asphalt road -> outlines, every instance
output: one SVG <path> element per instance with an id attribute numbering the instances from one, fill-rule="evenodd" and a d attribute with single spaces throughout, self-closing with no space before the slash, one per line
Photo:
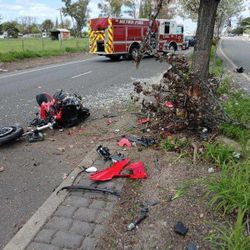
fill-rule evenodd
<path id="1" fill-rule="evenodd" d="M 242 39 L 240 38 L 232 37 L 234 38 L 226 38 L 221 41 L 221 47 L 223 51 L 226 55 L 237 67 L 241 67 L 241 66 L 245 68 L 245 73 L 248 74 L 250 73 L 250 42 Z"/>
<path id="2" fill-rule="evenodd" d="M 95 96 L 111 88 L 124 85 L 128 83 L 132 83 L 132 78 L 149 78 L 157 74 L 166 69 L 166 64 L 164 63 L 155 62 L 153 58 L 148 58 L 143 60 L 138 70 L 136 69 L 134 64 L 130 61 L 125 61 L 113 62 L 106 58 L 100 57 L 91 57 L 87 59 L 79 62 L 74 62 L 61 65 L 56 65 L 10 74 L 0 74 L 0 125 L 8 125 L 18 123 L 24 125 L 34 117 L 34 114 L 37 109 L 37 105 L 35 101 L 35 96 L 40 93 L 45 92 L 53 94 L 56 89 L 72 90 L 77 92 L 82 96 Z"/>
<path id="3" fill-rule="evenodd" d="M 141 64 L 139 69 L 137 70 L 131 61 L 126 61 L 112 62 L 108 59 L 100 57 L 88 56 L 85 60 L 63 64 L 51 65 L 18 72 L 0 74 L 0 126 L 18 123 L 25 126 L 34 118 L 34 114 L 37 110 L 37 105 L 35 101 L 35 95 L 43 92 L 54 93 L 56 89 L 72 90 L 76 91 L 92 103 L 86 103 L 86 106 L 93 106 L 93 100 L 103 98 L 108 91 L 112 95 L 117 95 L 119 91 L 123 91 L 123 86 L 132 86 L 133 78 L 152 78 L 168 68 L 166 64 L 157 62 L 152 58 L 144 59 Z M 59 147 L 60 142 L 57 138 L 57 146 L 47 140 L 44 142 L 34 144 L 24 143 L 17 143 L 0 148 L 0 167 L 2 166 L 6 169 L 0 173 L 0 249 L 8 242 L 13 235 L 32 215 L 43 203 L 48 197 L 53 189 L 61 183 L 63 174 L 72 170 L 72 166 L 64 159 L 64 155 L 56 154 L 56 147 Z M 75 159 L 79 163 L 82 159 Z"/>

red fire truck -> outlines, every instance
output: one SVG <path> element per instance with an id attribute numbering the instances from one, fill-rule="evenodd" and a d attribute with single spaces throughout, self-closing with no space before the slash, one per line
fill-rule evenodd
<path id="1" fill-rule="evenodd" d="M 88 20 L 89 32 L 89 47 L 90 53 L 100 55 L 106 56 L 112 59 L 118 59 L 122 56 L 133 56 L 133 54 L 137 53 L 144 38 L 147 34 L 150 20 L 144 19 L 136 19 L 114 18 L 96 18 Z M 183 25 L 178 25 L 175 20 L 169 20 L 159 19 L 154 21 L 150 37 L 150 47 L 159 52 L 165 52 L 171 49 L 177 50 L 178 48 L 182 48 L 184 41 L 184 32 Z M 152 50 L 147 52 L 148 54 L 152 54 Z"/>

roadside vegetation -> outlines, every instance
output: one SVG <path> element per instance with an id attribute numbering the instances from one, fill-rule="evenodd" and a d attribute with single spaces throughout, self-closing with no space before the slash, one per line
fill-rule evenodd
<path id="1" fill-rule="evenodd" d="M 68 53 L 79 52 L 83 52 L 88 50 L 88 38 L 83 38 L 79 39 L 72 39 L 61 41 L 53 41 L 49 39 L 16 39 L 0 40 L 0 61 L 5 62 L 10 62 L 27 58 L 47 57 L 61 55 Z"/>
<path id="2" fill-rule="evenodd" d="M 249 127 L 250 123 L 250 97 L 233 87 L 229 76 L 224 74 L 222 60 L 216 56 L 216 48 L 214 45 L 211 50 L 210 73 L 220 79 L 219 85 L 216 91 L 216 93 L 225 111 L 230 118 L 231 122 L 220 124 L 217 134 L 225 138 L 229 138 L 233 145 L 221 141 L 216 139 L 202 143 L 198 148 L 197 152 L 197 157 L 200 161 L 204 160 L 213 165 L 212 174 L 206 180 L 206 190 L 209 208 L 221 217 L 223 222 L 218 223 L 210 222 L 212 228 L 211 233 L 207 238 L 210 242 L 213 249 L 248 250 L 250 245 L 249 219 L 250 213 L 250 187 L 249 183 L 250 177 L 250 131 Z M 179 153 L 181 157 L 189 155 L 193 158 L 193 151 L 191 146 L 191 142 L 171 136 L 161 142 L 161 148 L 168 151 L 173 151 Z"/>

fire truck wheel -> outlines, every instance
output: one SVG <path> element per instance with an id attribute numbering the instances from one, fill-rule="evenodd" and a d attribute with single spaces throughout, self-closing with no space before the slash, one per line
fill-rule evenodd
<path id="1" fill-rule="evenodd" d="M 121 55 L 112 55 L 108 56 L 112 61 L 117 61 L 121 59 Z"/>
<path id="2" fill-rule="evenodd" d="M 140 47 L 138 44 L 133 45 L 131 46 L 129 54 L 130 54 L 131 59 L 136 59 L 138 56 L 138 54 Z"/>
<path id="3" fill-rule="evenodd" d="M 169 46 L 170 53 L 171 52 L 175 53 L 173 52 L 177 51 L 177 45 L 175 43 L 171 43 Z"/>

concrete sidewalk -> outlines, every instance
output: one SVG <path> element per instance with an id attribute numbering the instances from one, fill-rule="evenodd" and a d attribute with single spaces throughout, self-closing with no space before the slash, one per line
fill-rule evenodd
<path id="1" fill-rule="evenodd" d="M 81 249 L 85 250 L 94 249 L 100 237 L 104 231 L 110 215 L 119 197 L 113 195 L 93 192 L 89 191 L 75 192 L 61 191 L 57 196 L 56 192 L 66 185 L 71 185 L 74 179 L 81 170 L 80 166 L 88 167 L 92 166 L 96 166 L 99 170 L 107 167 L 110 163 L 103 160 L 96 151 L 98 144 L 93 147 L 93 148 L 74 171 L 70 174 L 52 194 L 23 227 L 10 241 L 3 250 L 38 250 Z M 89 178 L 89 174 L 82 172 L 73 184 L 86 185 L 93 185 L 94 187 L 105 188 L 120 192 L 126 179 L 118 178 L 108 182 L 100 183 L 92 182 Z M 117 151 L 116 141 L 114 140 L 103 144 L 113 152 Z M 126 126 L 127 119 L 122 119 L 111 129 L 115 129 Z"/>

